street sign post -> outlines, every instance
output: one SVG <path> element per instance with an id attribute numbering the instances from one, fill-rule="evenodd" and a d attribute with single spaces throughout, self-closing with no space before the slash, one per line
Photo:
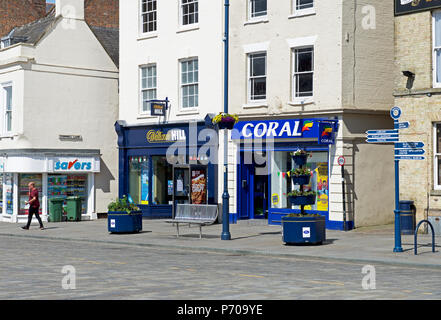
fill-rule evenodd
<path id="1" fill-rule="evenodd" d="M 399 155 L 398 157 L 396 154 L 395 159 L 396 161 L 401 160 L 425 160 L 425 157 L 423 156 L 403 156 Z"/>
<path id="2" fill-rule="evenodd" d="M 399 140 L 399 138 L 383 138 L 379 139 L 375 138 L 368 138 L 366 141 L 369 143 L 385 143 L 398 142 Z"/>
<path id="3" fill-rule="evenodd" d="M 370 135 L 383 134 L 399 134 L 399 131 L 397 130 L 390 130 L 384 129 L 386 130 L 370 130 L 366 131 L 366 134 Z"/>
<path id="4" fill-rule="evenodd" d="M 422 142 L 399 142 L 395 143 L 395 149 L 406 148 L 422 148 L 424 147 L 424 143 Z"/>
<path id="5" fill-rule="evenodd" d="M 395 149 L 395 153 L 396 157 L 398 155 L 421 155 L 425 154 L 425 150 L 423 149 Z"/>
<path id="6" fill-rule="evenodd" d="M 394 129 L 404 129 L 409 128 L 410 124 L 409 122 L 403 122 L 401 123 L 394 123 Z"/>

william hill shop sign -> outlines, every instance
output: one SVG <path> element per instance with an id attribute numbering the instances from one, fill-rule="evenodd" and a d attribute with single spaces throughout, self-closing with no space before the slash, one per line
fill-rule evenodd
<path id="1" fill-rule="evenodd" d="M 395 15 L 401 15 L 413 13 L 428 10 L 437 8 L 441 8 L 441 0 L 394 0 L 395 2 Z"/>
<path id="2" fill-rule="evenodd" d="M 335 140 L 335 136 L 337 129 L 337 120 L 305 119 L 290 119 L 286 120 L 272 120 L 250 121 L 241 121 L 236 124 L 232 133 L 232 139 L 238 140 L 255 139 L 311 139 L 316 140 L 318 144 L 334 144 Z"/>

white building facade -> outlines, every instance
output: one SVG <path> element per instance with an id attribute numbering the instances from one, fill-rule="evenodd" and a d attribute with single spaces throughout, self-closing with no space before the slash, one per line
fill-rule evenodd
<path id="1" fill-rule="evenodd" d="M 112 60 L 105 44 L 100 37 L 107 31 L 89 27 L 84 20 L 84 0 L 56 0 L 56 10 L 44 18 L 27 25 L 16 28 L 4 39 L 0 55 L 0 107 L 2 111 L 0 143 L 0 169 L 2 173 L 2 209 L 1 220 L 7 222 L 25 222 L 27 218 L 27 184 L 32 181 L 40 191 L 41 214 L 44 221 L 48 220 L 50 199 L 78 195 L 82 200 L 82 219 L 96 219 L 98 213 L 107 212 L 107 204 L 117 196 L 117 153 L 113 128 L 118 112 L 118 72 L 117 61 Z M 117 29 L 113 34 L 118 35 Z"/>

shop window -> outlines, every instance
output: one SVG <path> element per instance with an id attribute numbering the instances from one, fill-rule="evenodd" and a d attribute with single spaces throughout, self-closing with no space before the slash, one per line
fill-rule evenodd
<path id="1" fill-rule="evenodd" d="M 271 205 L 273 209 L 296 209 L 300 210 L 300 206 L 291 206 L 287 197 L 288 193 L 294 190 L 298 190 L 301 186 L 294 185 L 288 172 L 297 168 L 289 152 L 285 151 L 272 152 L 271 196 Z M 313 173 L 312 177 L 309 184 L 304 186 L 304 190 L 308 191 L 311 190 L 317 192 L 317 197 L 315 205 L 311 206 L 305 206 L 305 210 L 322 211 L 328 211 L 328 199 L 329 195 L 328 176 L 328 156 L 327 152 L 311 152 L 311 154 L 306 165 Z"/>
<path id="2" fill-rule="evenodd" d="M 172 204 L 173 186 L 173 171 L 172 166 L 168 164 L 166 156 L 152 156 L 152 200 L 153 204 L 157 205 Z"/>
<path id="3" fill-rule="evenodd" d="M 19 174 L 19 183 L 18 187 L 19 191 L 19 215 L 27 215 L 29 212 L 29 205 L 24 204 L 29 200 L 29 189 L 28 185 L 30 182 L 34 182 L 39 194 L 40 209 L 39 212 L 41 215 L 42 208 L 41 203 L 43 194 L 42 191 L 42 174 Z"/>
<path id="4" fill-rule="evenodd" d="M 198 0 L 181 0 L 181 21 L 182 25 L 187 25 L 194 24 L 198 23 Z"/>
<path id="5" fill-rule="evenodd" d="M 5 203 L 3 203 L 2 208 L 2 213 L 7 213 L 5 214 L 12 215 L 13 213 L 13 174 L 11 173 L 5 173 L 3 176 L 3 182 L 5 182 L 1 185 L 3 186 L 2 192 L 2 196 L 1 200 L 3 201 L 3 193 L 5 193 Z"/>
<path id="6" fill-rule="evenodd" d="M 135 156 L 137 157 L 129 157 L 129 192 L 128 196 L 130 196 L 134 203 L 144 205 L 149 205 L 149 165 L 147 157 Z"/>
<path id="7" fill-rule="evenodd" d="M 266 74 L 267 72 L 266 67 L 267 67 L 266 62 L 267 56 L 266 51 L 262 53 L 252 53 L 248 55 L 248 75 L 248 100 L 252 102 L 253 101 L 261 101 L 266 99 Z"/>
<path id="8" fill-rule="evenodd" d="M 65 200 L 68 197 L 73 196 L 77 196 L 81 198 L 82 208 L 82 214 L 86 214 L 87 212 L 88 195 L 87 182 L 87 175 L 83 174 L 69 175 L 55 174 L 53 175 L 48 175 L 48 200 L 55 198 L 61 198 Z M 64 202 L 64 206 L 66 206 L 66 202 Z"/>
<path id="9" fill-rule="evenodd" d="M 146 33 L 156 31 L 157 29 L 157 0 L 141 0 L 141 17 L 142 33 Z"/>

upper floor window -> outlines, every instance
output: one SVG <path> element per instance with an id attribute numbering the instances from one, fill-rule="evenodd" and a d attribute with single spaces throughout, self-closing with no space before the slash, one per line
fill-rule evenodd
<path id="1" fill-rule="evenodd" d="M 312 8 L 314 7 L 314 0 L 294 0 L 294 7 L 296 11 L 301 10 Z"/>
<path id="2" fill-rule="evenodd" d="M 267 15 L 267 0 L 249 0 L 249 19 L 265 16 Z"/>
<path id="3" fill-rule="evenodd" d="M 441 11 L 437 11 L 433 13 L 433 87 L 441 87 Z"/>
<path id="4" fill-rule="evenodd" d="M 252 53 L 248 54 L 248 99 L 250 102 L 262 100 L 266 100 L 266 90 L 267 66 L 266 59 L 267 61 L 267 56 L 266 52 L 261 52 L 259 53 Z"/>
<path id="5" fill-rule="evenodd" d="M 295 48 L 293 50 L 293 96 L 294 100 L 300 99 L 306 97 L 313 97 L 313 86 L 314 64 L 314 47 L 310 46 L 311 47 Z"/>
<path id="6" fill-rule="evenodd" d="M 198 59 L 196 58 L 187 60 L 181 61 L 181 106 L 183 109 L 192 108 L 197 108 L 199 104 L 199 92 L 198 87 L 199 83 L 198 74 Z"/>
<path id="7" fill-rule="evenodd" d="M 146 33 L 156 31 L 157 29 L 157 0 L 141 0 L 141 17 L 142 33 Z"/>
<path id="8" fill-rule="evenodd" d="M 434 189 L 437 190 L 441 190 L 441 123 L 434 123 L 434 166 L 433 164 L 434 172 Z"/>
<path id="9" fill-rule="evenodd" d="M 150 101 L 157 99 L 157 71 L 156 64 L 145 66 L 140 68 L 141 78 L 141 98 L 142 104 L 141 109 L 141 113 L 149 113 Z"/>
<path id="10" fill-rule="evenodd" d="M 2 107 L 3 121 L 2 132 L 4 133 L 8 133 L 12 131 L 12 110 L 13 106 L 12 93 L 12 85 L 10 84 L 4 84 L 6 85 L 2 85 L 2 93 L 0 97 L 2 97 Z"/>
<path id="11" fill-rule="evenodd" d="M 183 25 L 187 25 L 194 24 L 198 23 L 198 0 L 181 0 L 181 24 Z"/>

